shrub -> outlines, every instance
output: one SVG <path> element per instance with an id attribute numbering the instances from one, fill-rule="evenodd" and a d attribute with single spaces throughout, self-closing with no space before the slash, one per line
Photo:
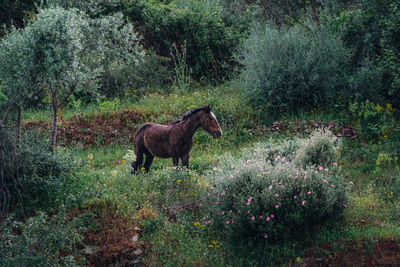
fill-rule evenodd
<path id="1" fill-rule="evenodd" d="M 0 263 L 1 266 L 80 266 L 77 258 L 72 255 L 77 252 L 76 245 L 83 239 L 78 233 L 80 229 L 79 224 L 79 220 L 73 220 L 67 223 L 67 219 L 64 214 L 60 214 L 53 217 L 50 217 L 44 213 L 39 213 L 39 215 L 30 218 L 24 222 L 13 221 L 12 218 L 8 218 L 0 230 Z"/>
<path id="2" fill-rule="evenodd" d="M 346 205 L 346 191 L 340 171 L 336 164 L 326 161 L 327 165 L 318 167 L 312 166 L 299 166 L 290 160 L 296 154 L 303 150 L 304 141 L 296 140 L 302 145 L 286 157 L 282 156 L 284 152 L 277 152 L 272 160 L 265 158 L 268 154 L 268 148 L 262 152 L 258 152 L 253 149 L 245 151 L 244 155 L 252 154 L 251 158 L 244 156 L 237 160 L 228 157 L 211 175 L 214 186 L 209 187 L 208 197 L 205 204 L 206 215 L 203 219 L 211 228 L 221 233 L 221 238 L 225 238 L 234 244 L 238 243 L 255 244 L 266 240 L 272 243 L 299 238 L 316 226 L 340 217 Z"/>
<path id="3" fill-rule="evenodd" d="M 15 135 L 12 131 L 4 127 L 0 127 L 0 165 L 1 183 L 0 200 L 1 206 L 0 215 L 6 215 L 8 211 L 16 211 L 22 213 L 30 213 L 36 209 L 44 209 L 52 207 L 62 199 L 61 191 L 64 195 L 68 194 L 68 186 L 73 183 L 74 179 L 73 175 L 75 162 L 71 158 L 67 152 L 62 150 L 51 152 L 49 141 L 38 133 L 34 132 L 25 134 L 22 140 L 22 144 L 19 147 L 16 142 Z"/>
<path id="4" fill-rule="evenodd" d="M 225 12 L 223 7 L 216 1 L 195 0 L 185 1 L 176 0 L 172 1 L 139 1 L 125 0 L 123 3 L 123 13 L 135 23 L 144 37 L 145 46 L 155 51 L 157 55 L 170 58 L 173 43 L 180 49 L 186 40 L 187 48 L 187 61 L 189 68 L 193 70 L 193 78 L 198 79 L 205 77 L 220 79 L 226 78 L 231 73 L 230 69 L 234 63 L 232 55 L 244 35 L 244 30 L 241 24 L 231 19 L 233 15 Z"/>
<path id="5" fill-rule="evenodd" d="M 327 33 L 323 27 L 317 29 L 311 28 L 309 32 L 298 26 L 288 29 L 277 30 L 269 26 L 254 30 L 244 45 L 244 49 L 241 55 L 241 62 L 245 68 L 241 76 L 245 93 L 248 97 L 250 102 L 255 108 L 267 111 L 267 115 L 273 115 L 285 111 L 296 112 L 302 109 L 310 109 L 320 105 L 332 105 L 344 97 L 343 87 L 344 89 L 343 79 L 345 72 L 344 64 L 349 53 L 345 48 L 337 36 Z"/>
<path id="6" fill-rule="evenodd" d="M 338 155 L 337 151 L 340 141 L 328 130 L 320 129 L 313 132 L 310 139 L 304 140 L 301 143 L 300 147 L 297 152 L 296 159 L 296 163 L 300 166 L 312 166 L 316 167 L 323 166 L 332 166 L 332 164 L 338 160 Z"/>

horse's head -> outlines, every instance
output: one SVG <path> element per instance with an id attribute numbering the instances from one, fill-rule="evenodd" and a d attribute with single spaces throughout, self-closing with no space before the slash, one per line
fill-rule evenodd
<path id="1" fill-rule="evenodd" d="M 215 115 L 213 114 L 212 109 L 212 105 L 208 105 L 208 106 L 204 111 L 202 117 L 201 115 L 200 123 L 201 127 L 208 132 L 215 138 L 220 138 L 222 134 L 222 131 L 217 119 Z"/>

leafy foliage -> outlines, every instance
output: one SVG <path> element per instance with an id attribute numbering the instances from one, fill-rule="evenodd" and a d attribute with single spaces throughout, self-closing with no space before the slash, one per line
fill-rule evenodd
<path id="1" fill-rule="evenodd" d="M 73 220 L 67 223 L 67 218 L 65 214 L 59 214 L 51 218 L 46 214 L 41 212 L 36 216 L 30 218 L 24 222 L 13 221 L 10 217 L 4 223 L 0 232 L 0 241 L 2 245 L 0 248 L 0 265 L 5 266 L 79 266 L 79 260 L 73 256 L 77 251 L 76 245 L 83 239 L 78 232 L 83 230 L 80 226 L 79 220 Z"/>
<path id="2" fill-rule="evenodd" d="M 37 133 L 28 133 L 23 137 L 21 146 L 17 145 L 14 133 L 4 127 L 0 127 L 0 142 L 0 159 L 1 187 L 0 195 L 1 205 L 1 215 L 4 216 L 10 211 L 18 212 L 18 214 L 30 214 L 36 209 L 48 209 L 53 207 L 57 203 L 61 203 L 64 195 L 68 195 L 68 186 L 74 181 L 73 172 L 75 164 L 66 151 L 54 152 L 51 151 L 48 141 Z"/>
<path id="3" fill-rule="evenodd" d="M 343 77 L 345 73 L 344 65 L 349 52 L 344 48 L 339 38 L 326 32 L 322 29 L 317 28 L 307 33 L 300 26 L 280 31 L 268 26 L 254 31 L 244 45 L 241 62 L 245 68 L 242 75 L 244 90 L 253 106 L 258 109 L 262 108 L 269 115 L 278 114 L 283 111 L 296 112 L 302 109 L 310 109 L 319 105 L 333 105 L 343 97 Z"/>
<path id="4" fill-rule="evenodd" d="M 155 51 L 159 56 L 166 57 L 170 57 L 170 53 L 174 52 L 171 46 L 175 43 L 178 49 L 181 49 L 186 40 L 187 58 L 187 62 L 189 66 L 193 71 L 194 78 L 199 79 L 203 77 L 222 79 L 229 75 L 229 68 L 233 65 L 232 55 L 243 36 L 243 32 L 240 24 L 233 24 L 217 1 L 195 1 L 191 0 L 187 1 L 137 1 L 125 0 L 123 3 L 123 12 L 128 17 L 137 25 L 139 30 L 144 37 L 145 46 Z"/>

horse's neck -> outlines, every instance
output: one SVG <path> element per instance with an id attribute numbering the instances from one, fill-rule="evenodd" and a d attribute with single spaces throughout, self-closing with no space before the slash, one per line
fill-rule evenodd
<path id="1" fill-rule="evenodd" d="M 200 121 L 195 117 L 191 118 L 190 118 L 185 121 L 184 122 L 184 136 L 189 137 L 187 138 L 192 138 L 197 129 L 200 127 Z"/>

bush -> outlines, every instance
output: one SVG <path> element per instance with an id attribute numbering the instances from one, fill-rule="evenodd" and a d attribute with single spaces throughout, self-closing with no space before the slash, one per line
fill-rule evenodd
<path id="1" fill-rule="evenodd" d="M 223 7 L 216 1 L 195 0 L 185 1 L 176 0 L 172 1 L 139 1 L 125 0 L 123 3 L 123 13 L 135 23 L 137 27 L 144 37 L 145 48 L 146 47 L 155 51 L 157 55 L 171 58 L 172 46 L 175 43 L 180 50 L 186 41 L 187 47 L 187 64 L 193 71 L 193 78 L 198 79 L 205 77 L 217 79 L 222 79 L 228 77 L 231 72 L 231 68 L 234 63 L 232 55 L 244 35 L 244 30 L 241 24 L 231 19 L 233 15 L 225 12 Z"/>
<path id="2" fill-rule="evenodd" d="M 220 167 L 210 174 L 214 185 L 209 188 L 208 197 L 205 204 L 206 216 L 202 219 L 223 238 L 234 244 L 256 244 L 267 240 L 270 244 L 304 237 L 307 231 L 311 231 L 316 226 L 340 217 L 347 203 L 346 191 L 343 179 L 336 164 L 329 161 L 322 162 L 330 165 L 318 166 L 297 166 L 294 161 L 295 155 L 303 151 L 307 153 L 312 152 L 302 147 L 307 143 L 302 140 L 295 140 L 290 142 L 301 144 L 297 150 L 288 149 L 273 154 L 268 147 L 256 150 L 252 149 L 244 152 L 244 156 L 237 160 L 228 157 Z M 275 155 L 271 161 L 265 155 Z M 283 145 L 287 148 L 296 147 L 292 145 Z M 333 150 L 333 143 L 328 143 L 332 146 L 328 151 Z M 252 155 L 250 160 L 248 155 Z M 286 152 L 287 156 L 283 156 Z"/>
<path id="3" fill-rule="evenodd" d="M 62 200 L 61 191 L 65 195 L 69 194 L 67 188 L 74 180 L 73 174 L 76 163 L 71 158 L 66 151 L 51 151 L 49 141 L 38 133 L 34 132 L 28 133 L 24 135 L 21 145 L 17 145 L 15 134 L 10 130 L 0 126 L 0 156 L 1 192 L 0 190 L 1 215 L 5 215 L 10 211 L 15 211 L 21 213 L 30 213 L 37 209 L 44 209 L 53 207 Z"/>
<path id="4" fill-rule="evenodd" d="M 311 28 L 309 32 L 298 26 L 285 30 L 279 31 L 269 26 L 254 31 L 244 45 L 244 50 L 241 55 L 241 63 L 245 66 L 242 76 L 244 90 L 254 108 L 265 110 L 268 115 L 278 114 L 283 111 L 296 112 L 302 109 L 310 109 L 322 105 L 332 105 L 346 97 L 344 90 L 345 65 L 349 52 L 345 49 L 339 37 L 327 33 L 323 27 L 317 29 Z"/>
<path id="5" fill-rule="evenodd" d="M 5 221 L 3 226 L 0 230 L 0 263 L 1 266 L 80 266 L 78 259 L 73 256 L 76 252 L 76 245 L 83 239 L 78 233 L 80 229 L 80 224 L 79 220 L 74 220 L 67 223 L 66 215 L 60 214 L 51 218 L 43 212 L 38 215 L 30 218 L 25 222 L 21 222 L 13 221 L 11 217 Z"/>
<path id="6" fill-rule="evenodd" d="M 301 145 L 297 152 L 296 158 L 296 162 L 298 166 L 312 166 L 316 167 L 323 166 L 332 166 L 338 159 L 338 155 L 337 151 L 340 145 L 340 141 L 329 130 L 319 129 L 312 134 L 310 139 L 301 141 Z"/>

